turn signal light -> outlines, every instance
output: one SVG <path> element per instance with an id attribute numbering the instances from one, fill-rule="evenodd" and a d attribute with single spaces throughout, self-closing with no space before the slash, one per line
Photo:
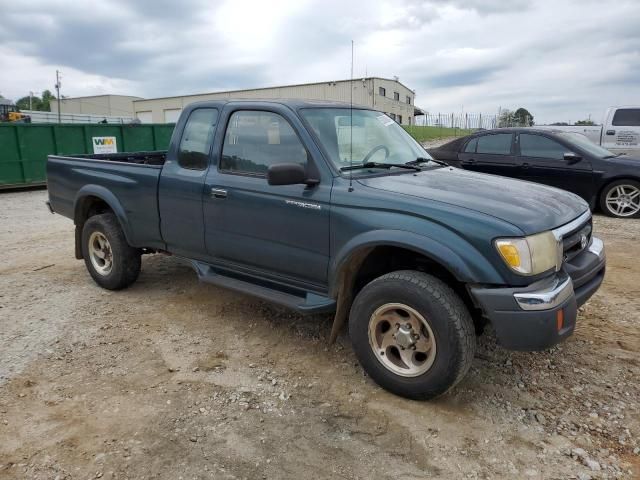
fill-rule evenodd
<path id="1" fill-rule="evenodd" d="M 500 253 L 508 265 L 513 268 L 517 268 L 520 267 L 521 263 L 519 251 L 515 245 L 508 243 L 497 242 L 497 246 Z"/>

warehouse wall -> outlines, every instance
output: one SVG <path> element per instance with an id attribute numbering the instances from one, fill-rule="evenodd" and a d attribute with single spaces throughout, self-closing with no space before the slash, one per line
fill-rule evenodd
<path id="1" fill-rule="evenodd" d="M 413 106 L 414 92 L 396 81 L 377 78 L 362 78 L 351 81 L 340 81 L 257 89 L 222 92 L 183 96 L 141 100 L 133 101 L 136 116 L 144 123 L 153 123 L 174 122 L 182 109 L 192 102 L 220 99 L 265 99 L 292 98 L 337 101 L 350 103 L 351 88 L 353 88 L 353 104 L 374 108 L 383 112 L 402 116 L 402 124 L 408 124 L 413 117 Z M 379 85 L 386 88 L 386 98 L 379 95 L 378 90 Z M 393 92 L 398 92 L 400 96 L 400 101 L 393 101 Z M 411 99 L 411 104 L 407 105 L 405 99 L 408 94 Z"/>
<path id="2" fill-rule="evenodd" d="M 130 117 L 134 117 L 134 109 L 133 102 L 141 97 L 116 95 L 100 95 L 98 96 L 92 96 L 69 98 L 61 99 L 61 112 L 69 114 L 83 114 L 113 116 Z M 58 101 L 51 101 L 51 111 L 57 113 Z"/>

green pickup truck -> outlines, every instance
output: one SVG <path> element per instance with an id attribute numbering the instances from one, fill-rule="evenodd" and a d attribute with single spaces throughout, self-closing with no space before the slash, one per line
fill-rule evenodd
<path id="1" fill-rule="evenodd" d="M 191 263 L 200 280 L 254 295 L 305 313 L 334 312 L 333 339 L 347 322 L 355 354 L 373 380 L 394 393 L 419 400 L 443 394 L 463 378 L 474 357 L 477 333 L 490 321 L 502 347 L 523 350 L 545 349 L 570 336 L 576 324 L 577 309 L 598 289 L 605 275 L 604 243 L 593 235 L 591 214 L 587 203 L 576 195 L 551 187 L 458 169 L 436 161 L 395 122 L 380 112 L 329 102 L 224 100 L 191 104 L 184 109 L 174 131 L 168 151 L 76 156 L 49 156 L 47 167 L 50 209 L 75 221 L 77 259 L 83 259 L 91 276 L 101 287 L 117 290 L 134 283 L 141 269 L 141 254 L 168 252 Z"/>

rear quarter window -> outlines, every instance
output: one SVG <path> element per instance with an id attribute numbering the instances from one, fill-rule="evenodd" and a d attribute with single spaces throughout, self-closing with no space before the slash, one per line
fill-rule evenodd
<path id="1" fill-rule="evenodd" d="M 612 125 L 617 126 L 640 126 L 640 108 L 630 108 L 626 109 L 618 109 L 615 113 L 612 121 Z"/>
<path id="2" fill-rule="evenodd" d="M 478 142 L 477 138 L 474 138 L 466 144 L 464 151 L 466 153 L 474 153 L 476 152 L 477 142 Z"/>
<path id="3" fill-rule="evenodd" d="M 201 108 L 192 111 L 188 119 L 183 132 L 179 147 L 178 156 L 178 164 L 183 168 L 193 170 L 205 170 L 208 164 L 208 157 L 212 142 L 218 115 L 218 110 L 211 108 Z"/>

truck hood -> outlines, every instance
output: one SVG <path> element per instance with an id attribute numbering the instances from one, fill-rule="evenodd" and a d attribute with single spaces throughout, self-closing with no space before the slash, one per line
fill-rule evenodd
<path id="1" fill-rule="evenodd" d="M 515 225 L 528 235 L 551 229 L 569 222 L 588 210 L 588 204 L 578 196 L 559 189 L 539 184 L 449 167 L 444 167 L 411 174 L 390 175 L 360 179 L 360 183 L 369 187 L 399 194 L 422 198 L 427 202 L 441 202 L 487 214 Z"/>

